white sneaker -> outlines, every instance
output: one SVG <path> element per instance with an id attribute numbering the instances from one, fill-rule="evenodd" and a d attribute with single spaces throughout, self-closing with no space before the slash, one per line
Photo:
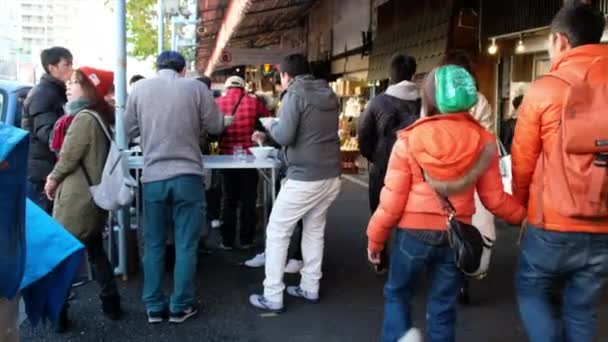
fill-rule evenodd
<path id="1" fill-rule="evenodd" d="M 257 308 L 268 312 L 275 313 L 280 313 L 284 312 L 284 307 L 282 303 L 279 303 L 268 301 L 264 296 L 255 294 L 249 297 L 250 304 Z"/>
<path id="2" fill-rule="evenodd" d="M 399 339 L 398 342 L 422 342 L 423 338 L 421 333 L 419 329 L 415 328 L 410 328 L 406 333 L 406 334 Z"/>
<path id="3" fill-rule="evenodd" d="M 260 253 L 251 259 L 244 262 L 244 265 L 248 267 L 255 268 L 263 267 L 265 264 L 265 253 Z"/>
<path id="4" fill-rule="evenodd" d="M 234 248 L 230 246 L 225 245 L 224 243 L 220 243 L 219 247 L 217 247 L 221 250 L 226 251 L 232 251 Z"/>
<path id="5" fill-rule="evenodd" d="M 221 226 L 221 221 L 216 219 L 217 220 L 212 220 L 211 223 L 211 228 L 214 229 L 219 229 Z"/>
<path id="6" fill-rule="evenodd" d="M 295 259 L 290 259 L 287 264 L 284 271 L 286 273 L 294 274 L 299 273 L 303 266 L 303 261 Z"/>
<path id="7" fill-rule="evenodd" d="M 285 289 L 289 296 L 300 298 L 312 303 L 318 303 L 319 301 L 319 293 L 315 293 L 309 292 L 305 290 L 298 286 L 289 286 Z"/>

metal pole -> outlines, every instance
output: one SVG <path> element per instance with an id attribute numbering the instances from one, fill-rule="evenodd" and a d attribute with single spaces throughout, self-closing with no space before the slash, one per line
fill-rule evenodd
<path id="1" fill-rule="evenodd" d="M 171 19 L 171 50 L 176 51 L 177 51 L 177 34 L 176 30 L 177 26 L 175 16 L 172 16 Z"/>
<path id="2" fill-rule="evenodd" d="M 117 35 L 116 56 L 115 85 L 115 94 L 116 106 L 115 110 L 116 132 L 116 143 L 121 150 L 126 149 L 127 145 L 126 133 L 124 125 L 124 114 L 126 102 L 126 62 L 127 58 L 126 51 L 126 0 L 116 0 L 115 5 Z M 114 272 L 122 275 L 126 280 L 127 268 L 126 231 L 130 228 L 129 217 L 129 208 L 122 208 L 117 213 L 118 223 L 120 227 L 118 231 L 119 235 L 118 242 L 118 264 Z M 114 228 L 111 226 L 110 233 L 114 234 Z"/>
<path id="3" fill-rule="evenodd" d="M 164 1 L 162 0 L 158 0 L 158 54 L 160 54 L 164 49 Z"/>
<path id="4" fill-rule="evenodd" d="M 117 144 L 120 149 L 126 149 L 127 147 L 126 134 L 123 120 L 126 102 L 126 63 L 127 59 L 126 46 L 126 0 L 116 0 L 116 20 L 117 34 L 116 57 L 115 84 L 115 102 L 116 110 L 115 114 L 116 118 L 116 140 Z"/>

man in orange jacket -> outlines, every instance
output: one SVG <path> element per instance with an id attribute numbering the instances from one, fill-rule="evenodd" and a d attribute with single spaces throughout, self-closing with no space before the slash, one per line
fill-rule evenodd
<path id="1" fill-rule="evenodd" d="M 567 99 L 575 91 L 571 83 L 563 79 L 572 77 L 598 89 L 608 86 L 608 45 L 599 45 L 605 26 L 604 16 L 589 5 L 571 4 L 561 9 L 552 22 L 549 40 L 549 51 L 552 61 L 551 73 L 531 85 L 521 105 L 512 148 L 513 178 L 513 195 L 528 208 L 528 223 L 523 242 L 516 283 L 520 314 L 530 341 L 593 341 L 596 306 L 603 286 L 608 279 L 608 216 L 601 214 L 607 207 L 604 191 L 596 215 L 576 213 L 576 207 L 564 208 L 564 203 L 586 200 L 592 191 L 562 180 L 579 178 L 588 172 L 603 172 L 603 185 L 607 183 L 606 171 L 594 163 L 594 154 L 569 154 L 563 128 L 576 113 L 567 110 L 568 118 L 562 118 L 562 112 L 572 104 Z M 555 318 L 554 309 L 550 303 L 550 295 L 557 287 L 562 298 L 561 321 Z M 608 93 L 607 96 L 593 97 L 593 101 L 608 103 Z M 605 122 L 603 115 L 598 115 L 594 124 Z M 579 132 L 583 139 L 589 133 Z"/>

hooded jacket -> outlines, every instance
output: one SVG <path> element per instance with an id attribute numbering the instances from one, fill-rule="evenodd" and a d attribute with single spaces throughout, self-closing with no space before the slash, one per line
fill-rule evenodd
<path id="1" fill-rule="evenodd" d="M 103 170 L 109 150 L 110 144 L 102 128 L 89 110 L 82 110 L 75 117 L 69 128 L 59 155 L 59 159 L 50 175 L 59 184 L 56 193 L 53 209 L 53 218 L 83 243 L 87 242 L 96 237 L 102 232 L 108 214 L 96 205 L 91 195 L 89 187 L 100 183 Z M 90 178 L 91 184 L 88 183 L 87 174 Z"/>
<path id="2" fill-rule="evenodd" d="M 28 178 L 33 181 L 45 181 L 47 176 L 51 172 L 56 161 L 55 153 L 50 150 L 50 138 L 55 123 L 64 113 L 63 107 L 67 101 L 65 84 L 49 75 L 45 73 L 41 78 L 40 83 L 33 88 L 28 95 L 24 103 L 24 111 L 22 127 L 30 132 L 30 148 L 28 162 Z"/>
<path id="3" fill-rule="evenodd" d="M 541 78 L 533 83 L 529 88 L 520 107 L 512 146 L 513 194 L 520 203 L 528 206 L 528 222 L 535 225 L 549 230 L 567 232 L 608 233 L 608 219 L 584 220 L 562 216 L 552 209 L 552 202 L 559 199 L 547 197 L 543 190 L 543 184 L 549 184 L 553 180 L 544 175 L 542 159 L 551 164 L 552 151 L 560 134 L 561 115 L 568 90 L 568 85 L 560 79 L 551 76 Z M 552 65 L 551 72 L 566 70 L 581 76 L 597 57 L 605 57 L 589 72 L 587 80 L 592 84 L 608 84 L 608 45 L 582 45 L 563 53 Z M 584 165 L 577 165 L 577 161 L 575 157 L 570 161 L 572 169 L 584 168 Z M 562 196 L 572 196 L 565 188 Z"/>
<path id="4" fill-rule="evenodd" d="M 361 154 L 383 173 L 386 171 L 389 157 L 393 146 L 396 140 L 396 134 L 399 130 L 407 127 L 416 121 L 420 116 L 421 103 L 419 90 L 416 84 L 408 81 L 403 82 L 389 86 L 386 92 L 376 97 L 372 100 L 359 120 L 358 138 Z"/>
<path id="5" fill-rule="evenodd" d="M 525 216 L 525 209 L 509 195 L 504 193 L 499 167 L 499 161 L 495 138 L 486 130 L 468 113 L 437 115 L 420 120 L 406 129 L 399 132 L 390 160 L 381 196 L 380 205 L 370 220 L 367 231 L 370 251 L 381 251 L 395 224 L 402 229 L 446 231 L 446 215 L 438 199 L 437 192 L 449 198 L 456 210 L 456 218 L 460 221 L 470 224 L 475 210 L 473 191 L 477 191 L 484 206 L 495 215 L 510 223 L 520 223 Z"/>
<path id="6" fill-rule="evenodd" d="M 340 176 L 340 147 L 338 134 L 339 106 L 337 98 L 325 80 L 314 79 L 312 75 L 303 75 L 295 78 L 288 87 L 283 97 L 278 116 L 280 120 L 271 127 L 270 134 L 273 140 L 283 147 L 284 158 L 287 166 L 287 179 L 299 181 L 316 181 L 334 178 Z"/>

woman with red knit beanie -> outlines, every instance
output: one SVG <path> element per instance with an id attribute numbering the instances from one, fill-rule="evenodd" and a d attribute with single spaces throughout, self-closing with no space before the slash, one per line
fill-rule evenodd
<path id="1" fill-rule="evenodd" d="M 105 98 L 113 88 L 113 72 L 87 67 L 82 67 L 75 70 L 67 85 L 67 99 L 66 110 L 67 114 L 56 127 L 53 142 L 60 146 L 59 159 L 53 170 L 46 180 L 45 191 L 47 197 L 54 202 L 53 217 L 86 246 L 89 261 L 93 266 L 96 279 L 101 288 L 100 298 L 104 315 L 113 320 L 119 319 L 122 313 L 119 294 L 114 277 L 113 269 L 104 250 L 102 235 L 104 229 L 107 213 L 95 204 L 88 188 L 99 183 L 110 145 L 111 133 L 110 127 L 114 122 L 114 110 Z M 69 327 L 66 302 L 57 327 L 57 332 L 65 332 Z"/>

